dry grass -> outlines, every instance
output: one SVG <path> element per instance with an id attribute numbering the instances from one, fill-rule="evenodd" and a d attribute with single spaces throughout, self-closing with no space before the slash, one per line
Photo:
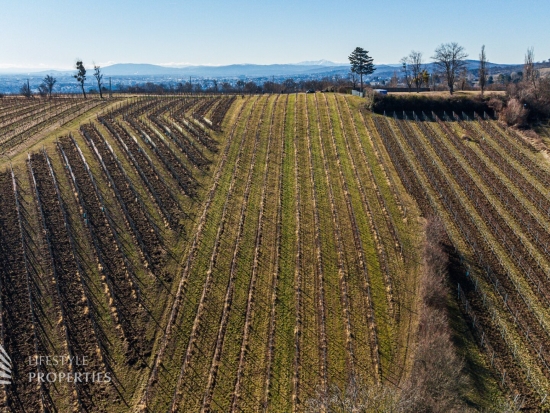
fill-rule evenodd
<path id="1" fill-rule="evenodd" d="M 452 341 L 452 334 L 448 313 L 448 287 L 447 283 L 449 260 L 443 246 L 446 235 L 442 222 L 437 218 L 428 218 L 425 229 L 426 235 L 423 254 L 423 273 L 420 279 L 419 294 L 421 298 L 420 317 L 416 349 L 411 373 L 399 389 L 388 383 L 374 386 L 369 386 L 352 376 L 344 389 L 334 386 L 325 393 L 319 392 L 317 396 L 306 403 L 306 411 L 351 412 L 464 412 L 469 410 L 462 398 L 463 391 L 470 385 L 464 370 L 464 362 L 457 354 L 456 349 Z"/>

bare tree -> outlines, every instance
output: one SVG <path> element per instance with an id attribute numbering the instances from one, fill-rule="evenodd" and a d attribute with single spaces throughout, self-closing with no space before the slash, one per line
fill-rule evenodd
<path id="1" fill-rule="evenodd" d="M 203 89 L 201 85 L 199 84 L 201 83 L 196 83 L 193 88 L 193 92 L 199 94 L 197 93 L 202 93 L 203 91 Z"/>
<path id="2" fill-rule="evenodd" d="M 236 86 L 239 93 L 241 93 L 243 90 L 245 83 L 242 79 L 241 79 L 236 82 Z"/>
<path id="3" fill-rule="evenodd" d="M 410 73 L 409 60 L 408 56 L 404 57 L 399 61 L 402 63 L 401 71 L 403 72 L 405 83 L 406 83 L 409 90 L 411 89 L 412 85 L 412 81 Z"/>
<path id="4" fill-rule="evenodd" d="M 410 71 L 411 78 L 410 85 L 408 81 L 409 90 L 414 82 L 418 93 L 423 81 L 421 74 L 422 72 L 422 53 L 417 51 L 411 51 L 409 55 L 401 59 L 402 63 L 407 65 L 407 67 Z"/>
<path id="5" fill-rule="evenodd" d="M 48 90 L 47 86 L 43 81 L 38 87 L 38 92 L 41 97 L 44 98 L 48 96 Z"/>
<path id="6" fill-rule="evenodd" d="M 102 94 L 103 80 L 102 82 L 103 76 L 103 75 L 101 72 L 100 66 L 94 64 L 94 78 L 95 76 L 97 82 L 101 100 L 103 98 Z"/>
<path id="7" fill-rule="evenodd" d="M 349 74 L 348 72 L 348 77 L 350 80 L 352 84 L 352 88 L 355 90 L 358 79 L 358 75 L 354 72 L 350 70 Z"/>
<path id="8" fill-rule="evenodd" d="M 84 87 L 84 85 L 86 78 L 86 70 L 84 66 L 82 61 L 78 60 L 80 61 L 77 61 L 75 66 L 76 66 L 77 73 L 73 76 L 77 81 L 80 84 L 84 98 L 86 99 L 86 95 Z"/>
<path id="9" fill-rule="evenodd" d="M 524 76 L 525 80 L 530 80 L 531 78 L 534 74 L 535 69 L 534 64 L 534 48 L 532 47 L 527 49 L 527 52 L 525 56 L 524 71 Z"/>
<path id="10" fill-rule="evenodd" d="M 223 93 L 230 93 L 234 90 L 231 84 L 227 82 L 223 82 L 221 85 L 221 89 Z"/>
<path id="11" fill-rule="evenodd" d="M 23 84 L 24 85 L 20 88 L 20 92 L 24 97 L 28 98 L 32 97 L 32 92 L 30 86 L 29 80 L 27 80 L 27 82 Z"/>
<path id="12" fill-rule="evenodd" d="M 290 78 L 283 81 L 283 86 L 286 93 L 290 93 L 295 92 L 297 87 L 297 83 L 291 78 Z"/>
<path id="13" fill-rule="evenodd" d="M 243 92 L 246 93 L 251 94 L 256 93 L 260 90 L 258 90 L 258 85 L 253 81 L 249 81 L 244 85 Z"/>
<path id="14" fill-rule="evenodd" d="M 482 97 L 485 89 L 487 78 L 487 60 L 485 52 L 485 45 L 482 45 L 481 52 L 479 56 L 479 64 L 480 62 L 479 71 L 479 84 L 481 91 L 481 95 Z"/>
<path id="15" fill-rule="evenodd" d="M 446 79 L 450 94 L 452 95 L 454 91 L 454 85 L 458 74 L 462 68 L 466 66 L 465 58 L 468 56 L 463 47 L 454 42 L 450 43 L 442 44 L 436 48 L 435 53 L 432 57 L 436 66 Z"/>
<path id="16" fill-rule="evenodd" d="M 41 86 L 44 86 L 45 89 L 50 98 L 52 97 L 52 92 L 55 85 L 57 81 L 54 77 L 50 75 L 46 75 L 46 76 L 43 80 Z"/>
<path id="17" fill-rule="evenodd" d="M 398 86 L 398 76 L 396 71 L 394 71 L 392 76 L 390 80 L 389 86 L 395 88 L 399 87 Z"/>
<path id="18" fill-rule="evenodd" d="M 459 76 L 459 80 L 458 82 L 462 91 L 464 91 L 466 86 L 468 82 L 468 73 L 466 67 L 463 67 L 460 72 Z"/>
<path id="19" fill-rule="evenodd" d="M 539 97 L 538 95 L 537 84 L 540 77 L 540 73 L 538 69 L 536 69 L 534 59 L 534 49 L 532 46 L 530 49 L 529 47 L 525 56 L 524 73 L 524 80 L 532 85 L 535 98 L 537 101 Z"/>
<path id="20" fill-rule="evenodd" d="M 430 87 L 435 91 L 436 89 L 436 85 L 439 84 L 440 78 L 438 73 L 434 71 L 431 71 L 433 72 L 429 75 Z"/>

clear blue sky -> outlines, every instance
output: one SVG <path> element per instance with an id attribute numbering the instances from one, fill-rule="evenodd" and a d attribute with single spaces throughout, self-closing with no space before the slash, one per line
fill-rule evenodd
<path id="1" fill-rule="evenodd" d="M 322 59 L 343 62 L 356 45 L 367 49 L 377 63 L 396 63 L 413 49 L 421 51 L 427 59 L 439 43 L 455 41 L 464 46 L 472 59 L 477 58 L 481 45 L 485 44 L 489 61 L 503 63 L 522 63 L 527 47 L 534 47 L 536 61 L 550 59 L 550 0 L 466 0 L 460 1 L 396 0 L 392 1 L 370 0 L 253 0 L 144 0 L 140 1 L 118 0 L 73 1 L 67 0 L 3 0 L 1 5 L 0 68 L 13 66 L 24 67 L 71 68 L 78 57 L 89 65 L 93 61 L 102 65 L 127 62 L 164 64 L 171 63 L 211 64 L 254 63 L 260 64 L 285 63 Z"/>

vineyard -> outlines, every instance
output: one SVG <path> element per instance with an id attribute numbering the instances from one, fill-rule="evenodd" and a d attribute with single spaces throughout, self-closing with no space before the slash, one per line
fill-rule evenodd
<path id="1" fill-rule="evenodd" d="M 0 187 L 0 341 L 11 359 L 13 383 L 0 387 L 0 402 L 3 410 L 18 412 L 82 411 L 94 412 L 305 411 L 312 400 L 355 381 L 371 386 L 388 383 L 398 387 L 410 372 L 418 327 L 418 276 L 422 269 L 423 217 L 441 216 L 453 265 L 451 290 L 481 361 L 498 387 L 517 404 L 534 411 L 547 404 L 550 390 L 550 288 L 550 167 L 520 135 L 481 114 L 403 113 L 381 116 L 366 112 L 356 97 L 320 93 L 252 96 L 142 96 L 104 100 L 59 98 L 52 101 L 13 99 L 0 100 Z M 62 370 L 81 376 L 92 371 L 109 375 L 110 381 L 30 381 L 29 374 L 57 374 Z M 85 358 L 88 364 L 34 365 L 29 361 L 49 354 Z"/>
<path id="2" fill-rule="evenodd" d="M 182 257 L 197 221 L 202 201 L 212 181 L 211 165 L 215 164 L 220 154 L 218 146 L 224 142 L 222 124 L 235 98 L 149 98 L 114 99 L 109 101 L 56 98 L 52 101 L 7 99 L 1 108 L 5 167 L 0 177 L 3 198 L 0 207 L 1 299 L 2 345 L 11 358 L 13 384 L 2 387 L 2 407 L 10 411 L 124 411 L 139 402 L 140 392 L 154 359 L 155 342 L 162 338 L 167 309 L 173 299 L 171 292 L 180 276 Z M 32 373 L 57 378 L 61 372 L 83 378 L 92 371 L 93 380 L 30 380 Z M 69 363 L 64 367 L 35 361 L 45 356 L 63 356 L 87 361 Z M 41 147 L 22 160 L 17 148 L 30 146 L 36 134 L 42 134 Z M 49 134 L 48 127 L 63 131 L 67 124 L 80 120 L 67 135 Z M 96 380 L 98 375 L 110 381 Z"/>
<path id="3" fill-rule="evenodd" d="M 479 346 L 501 387 L 513 397 L 516 406 L 537 412 L 544 406 L 548 407 L 548 395 L 550 391 L 548 301 L 550 223 L 550 170 L 544 158 L 515 131 L 503 128 L 499 123 L 479 114 L 394 113 L 393 116 L 373 116 L 371 126 L 382 139 L 405 187 L 416 198 L 423 215 L 435 215 L 443 217 L 457 268 L 453 289 Z"/>
<path id="4" fill-rule="evenodd" d="M 28 100 L 17 98 L 2 98 L 0 105 L 0 154 L 13 154 L 19 152 L 32 141 L 46 133 L 54 131 L 76 119 L 81 119 L 86 113 L 92 113 L 113 103 L 96 99 L 83 100 L 70 97 L 59 97 L 53 100 L 37 99 Z"/>
<path id="5" fill-rule="evenodd" d="M 364 121 L 345 99 L 320 96 L 284 95 L 239 99 L 232 105 L 233 122 L 225 125 L 225 144 L 220 146 L 220 157 L 188 247 L 171 305 L 167 309 L 164 333 L 153 349 L 155 356 L 138 407 L 152 411 L 302 411 L 308 400 L 334 384 L 344 387 L 351 376 L 359 376 L 368 384 L 391 378 L 398 381 L 403 371 L 407 339 L 411 313 L 404 306 L 415 298 L 406 293 L 415 279 L 404 279 L 406 271 L 417 271 L 410 252 L 416 223 L 404 224 L 401 205 L 369 141 Z M 196 130 L 205 110 L 215 111 L 205 123 L 216 131 L 216 104 L 206 102 L 190 109 L 191 119 L 169 125 L 153 114 L 150 127 L 164 132 L 176 142 L 179 133 Z M 203 167 L 197 158 L 183 151 L 196 168 Z M 353 150 L 358 158 L 349 158 Z"/>

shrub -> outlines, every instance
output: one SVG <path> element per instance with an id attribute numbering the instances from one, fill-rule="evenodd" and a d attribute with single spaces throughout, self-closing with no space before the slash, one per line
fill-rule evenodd
<path id="1" fill-rule="evenodd" d="M 506 97 L 495 96 L 491 97 L 488 103 L 488 106 L 496 113 L 498 113 L 505 107 L 506 103 Z"/>
<path id="2" fill-rule="evenodd" d="M 514 84 L 510 84 L 507 89 L 507 95 L 509 100 L 508 104 L 512 103 L 511 112 L 504 115 L 507 118 L 522 120 L 522 123 L 511 123 L 520 126 L 526 126 L 527 122 L 534 122 L 550 118 L 550 76 L 541 78 L 537 78 L 533 81 L 525 81 Z M 516 100 L 529 111 L 527 114 L 521 112 L 517 103 L 511 101 Z M 525 121 L 521 115 L 526 115 Z"/>
<path id="3" fill-rule="evenodd" d="M 507 125 L 512 126 L 517 126 L 522 127 L 526 125 L 529 114 L 529 110 L 516 98 L 511 98 L 508 102 L 506 106 L 500 111 L 499 116 L 500 120 L 504 121 Z"/>
<path id="4" fill-rule="evenodd" d="M 439 218 L 429 218 L 426 225 L 426 242 L 424 246 L 424 268 L 420 281 L 420 317 L 417 348 L 411 373 L 408 379 L 402 388 L 400 399 L 400 410 L 406 412 L 443 412 L 464 411 L 465 407 L 461 397 L 461 389 L 468 385 L 467 378 L 463 371 L 463 360 L 457 355 L 451 339 L 451 331 L 447 314 L 447 299 L 448 291 L 447 282 L 449 261 L 447 253 L 443 249 L 442 242 L 445 238 L 444 228 Z"/>
<path id="5" fill-rule="evenodd" d="M 366 102 L 365 105 L 366 109 L 371 110 L 372 110 L 375 101 L 376 95 L 376 93 L 370 88 L 365 88 L 364 94 L 365 92 L 365 98 Z"/>

